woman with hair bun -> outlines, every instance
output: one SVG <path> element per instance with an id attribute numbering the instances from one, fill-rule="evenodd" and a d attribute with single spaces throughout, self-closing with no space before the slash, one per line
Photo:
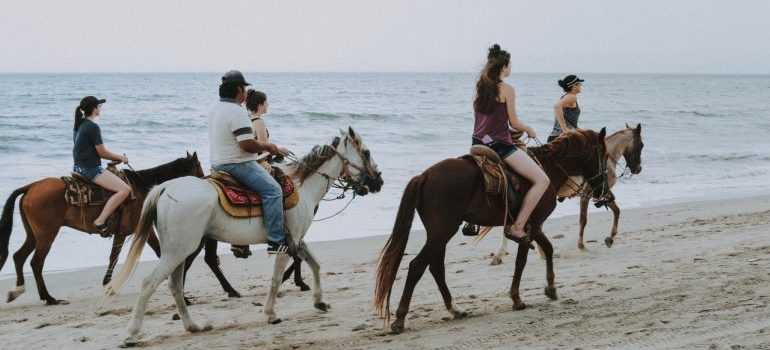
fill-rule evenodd
<path id="1" fill-rule="evenodd" d="M 558 84 L 565 92 L 555 104 L 554 109 L 555 119 L 553 129 L 547 140 L 549 142 L 568 130 L 574 130 L 578 129 L 578 122 L 580 111 L 577 100 L 577 96 L 581 91 L 582 83 L 584 80 L 574 75 L 567 75 L 563 80 L 558 80 Z"/>
<path id="2" fill-rule="evenodd" d="M 119 161 L 128 164 L 128 158 L 124 155 L 117 154 L 107 150 L 103 143 L 100 128 L 94 121 L 100 114 L 100 106 L 107 101 L 93 96 L 86 96 L 81 101 L 75 112 L 75 117 L 73 131 L 73 154 L 74 162 L 73 171 L 78 173 L 100 186 L 114 193 L 108 199 L 100 214 L 92 224 L 102 237 L 109 237 L 114 234 L 114 227 L 107 221 L 110 216 L 130 194 L 130 187 L 116 175 L 104 169 L 101 165 L 101 159 Z"/>
<path id="3" fill-rule="evenodd" d="M 512 170 L 524 177 L 532 183 L 532 187 L 527 191 L 511 232 L 504 234 L 508 238 L 520 244 L 526 236 L 525 226 L 532 212 L 550 183 L 549 178 L 530 156 L 525 152 L 517 150 L 509 132 L 509 125 L 513 130 L 527 133 L 530 138 L 536 137 L 534 130 L 518 118 L 515 106 L 515 89 L 503 80 L 510 75 L 510 54 L 495 44 L 488 51 L 487 62 L 482 70 L 476 85 L 476 94 L 474 100 L 475 125 L 471 144 L 483 144 L 493 149 L 509 166 Z"/>

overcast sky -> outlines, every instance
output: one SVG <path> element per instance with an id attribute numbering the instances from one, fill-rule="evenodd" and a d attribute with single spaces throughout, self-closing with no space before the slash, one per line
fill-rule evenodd
<path id="1" fill-rule="evenodd" d="M 127 1 L 95 0 L 0 0 L 0 72 L 219 72 L 235 67 L 245 71 L 477 71 L 484 62 L 487 47 L 496 41 L 512 53 L 512 69 L 517 72 L 532 72 L 755 73 L 770 74 L 770 1 L 758 0 L 637 1 L 587 0 L 559 1 L 541 0 L 477 1 L 427 0 L 272 1 L 134 0 Z"/>

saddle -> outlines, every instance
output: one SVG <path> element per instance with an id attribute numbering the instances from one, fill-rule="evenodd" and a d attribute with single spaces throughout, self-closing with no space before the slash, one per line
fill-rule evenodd
<path id="1" fill-rule="evenodd" d="M 86 177 L 76 172 L 71 172 L 71 176 L 64 176 L 60 178 L 65 182 L 65 200 L 68 204 L 82 208 L 94 206 L 103 206 L 113 193 L 96 184 Z M 108 166 L 107 170 L 113 173 L 130 185 L 130 183 L 124 173 L 113 166 Z M 133 192 L 130 198 L 134 199 Z"/>
<path id="2" fill-rule="evenodd" d="M 482 173 L 485 187 L 485 193 L 489 196 L 497 196 L 506 195 L 509 213 L 517 213 L 529 184 L 526 180 L 513 172 L 509 168 L 495 151 L 488 147 L 483 145 L 475 145 L 470 148 L 469 154 L 460 158 L 474 161 L 477 165 Z"/>
<path id="3" fill-rule="evenodd" d="M 211 176 L 207 179 L 217 191 L 220 205 L 225 212 L 230 216 L 239 218 L 256 217 L 262 216 L 262 200 L 259 194 L 249 189 L 228 173 L 219 171 L 212 171 Z M 294 182 L 277 167 L 272 167 L 272 175 L 276 181 L 280 184 L 283 192 L 283 205 L 285 211 L 296 206 L 299 201 L 299 194 L 295 187 Z"/>

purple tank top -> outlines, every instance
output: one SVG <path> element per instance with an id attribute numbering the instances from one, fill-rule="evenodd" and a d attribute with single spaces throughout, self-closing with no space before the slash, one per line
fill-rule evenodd
<path id="1" fill-rule="evenodd" d="M 513 144 L 508 128 L 509 122 L 507 111 L 507 106 L 505 102 L 498 102 L 495 106 L 491 114 L 485 114 L 475 109 L 475 123 L 473 137 L 474 138 L 483 142 L 483 143 L 487 143 L 490 138 L 496 142 L 509 145 Z"/>

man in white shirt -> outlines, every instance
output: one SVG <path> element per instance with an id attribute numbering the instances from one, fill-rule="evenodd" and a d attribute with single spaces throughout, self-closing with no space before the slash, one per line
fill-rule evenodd
<path id="1" fill-rule="evenodd" d="M 270 153 L 287 155 L 289 151 L 272 143 L 259 141 L 254 138 L 248 113 L 241 105 L 245 100 L 247 83 L 241 72 L 234 69 L 224 74 L 219 90 L 220 101 L 214 105 L 208 114 L 208 121 L 211 163 L 214 170 L 227 172 L 252 190 L 258 192 L 262 199 L 263 218 L 267 231 L 268 254 L 285 253 L 296 254 L 296 246 L 284 231 L 283 195 L 281 187 L 265 169 L 257 164 L 256 159 L 259 152 L 266 151 Z"/>

